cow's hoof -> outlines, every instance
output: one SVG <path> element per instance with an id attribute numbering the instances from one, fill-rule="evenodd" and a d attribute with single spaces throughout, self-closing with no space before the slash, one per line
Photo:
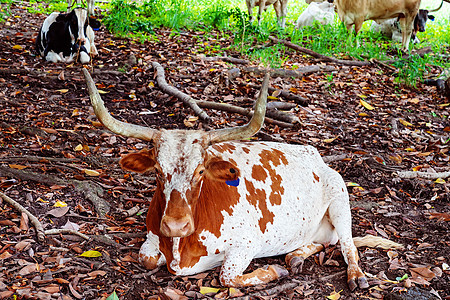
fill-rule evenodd
<path id="1" fill-rule="evenodd" d="M 358 278 L 357 279 L 357 284 L 355 280 L 356 279 L 352 279 L 348 281 L 348 285 L 350 290 L 353 291 L 358 287 L 361 289 L 366 289 L 370 286 L 369 285 L 366 278 L 364 277 L 360 277 Z"/>
<path id="2" fill-rule="evenodd" d="M 279 265 L 278 265 L 274 264 L 276 265 L 271 265 L 273 269 L 274 269 L 277 274 L 279 278 L 286 277 L 289 275 L 289 271 L 285 268 Z"/>
<path id="3" fill-rule="evenodd" d="M 302 272 L 303 265 L 304 263 L 304 257 L 292 256 L 288 263 L 290 269 L 293 274 L 298 274 Z"/>

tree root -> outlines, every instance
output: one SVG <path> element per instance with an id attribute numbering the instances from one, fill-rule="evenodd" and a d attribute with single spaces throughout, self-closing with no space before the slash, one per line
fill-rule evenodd
<path id="1" fill-rule="evenodd" d="M 102 198 L 104 190 L 96 183 L 76 180 L 65 180 L 58 177 L 54 176 L 21 170 L 12 169 L 7 167 L 0 166 L 0 174 L 7 176 L 18 178 L 24 180 L 29 180 L 49 185 L 73 185 L 78 192 L 82 192 L 85 196 L 93 205 L 95 210 L 100 217 L 104 217 L 108 213 L 110 209 L 110 204 Z"/>
<path id="2" fill-rule="evenodd" d="M 162 91 L 168 94 L 176 97 L 186 104 L 203 120 L 209 121 L 210 117 L 201 109 L 193 98 L 186 94 L 173 87 L 168 85 L 165 79 L 164 69 L 160 64 L 156 62 L 152 62 L 152 66 L 156 71 L 156 77 L 158 85 Z"/>
<path id="3" fill-rule="evenodd" d="M 16 209 L 22 213 L 26 214 L 34 227 L 35 227 L 36 231 L 37 239 L 41 243 L 45 241 L 45 234 L 42 225 L 38 219 L 25 208 L 20 204 L 11 198 L 4 194 L 4 193 L 0 192 L 0 197 L 11 205 Z"/>

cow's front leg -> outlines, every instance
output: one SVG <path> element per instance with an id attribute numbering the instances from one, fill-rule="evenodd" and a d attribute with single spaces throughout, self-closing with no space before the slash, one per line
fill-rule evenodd
<path id="1" fill-rule="evenodd" d="M 292 252 L 286 255 L 285 259 L 286 263 L 294 274 L 299 273 L 302 271 L 303 264 L 305 259 L 310 256 L 323 250 L 324 246 L 320 244 L 311 243 L 311 244 L 303 246 Z"/>
<path id="2" fill-rule="evenodd" d="M 244 287 L 267 283 L 274 280 L 287 276 L 289 274 L 286 269 L 278 265 L 269 265 L 262 268 L 259 268 L 250 273 L 244 274 L 243 273 L 250 263 L 254 256 L 242 251 L 231 252 L 226 255 L 220 273 L 220 281 L 223 286 L 234 287 Z M 248 250 L 248 248 L 242 250 Z"/>
<path id="3" fill-rule="evenodd" d="M 144 266 L 146 268 L 151 270 L 163 265 L 166 263 L 165 257 L 160 250 L 159 245 L 159 237 L 151 232 L 148 232 L 146 240 L 141 247 L 139 254 L 139 260 Z"/>

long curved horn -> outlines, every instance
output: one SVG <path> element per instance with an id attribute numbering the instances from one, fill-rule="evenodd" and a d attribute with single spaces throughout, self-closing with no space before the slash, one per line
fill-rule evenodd
<path id="1" fill-rule="evenodd" d="M 97 117 L 106 128 L 117 134 L 124 136 L 136 138 L 147 141 L 152 141 L 158 135 L 158 130 L 152 129 L 147 127 L 136 125 L 131 124 L 120 121 L 111 116 L 104 104 L 103 100 L 101 98 L 93 80 L 87 70 L 84 67 L 82 70 L 86 80 L 91 101 L 95 113 Z"/>
<path id="2" fill-rule="evenodd" d="M 212 144 L 232 140 L 238 140 L 250 137 L 257 133 L 263 125 L 265 115 L 270 75 L 268 71 L 264 78 L 262 86 L 260 92 L 260 94 L 255 104 L 254 114 L 248 124 L 239 127 L 215 130 L 208 132 L 209 136 L 209 144 Z"/>
<path id="3" fill-rule="evenodd" d="M 443 5 L 444 0 L 442 0 L 440 6 L 437 8 L 433 10 L 428 11 L 431 12 L 435 12 L 439 10 L 439 8 L 440 10 Z"/>

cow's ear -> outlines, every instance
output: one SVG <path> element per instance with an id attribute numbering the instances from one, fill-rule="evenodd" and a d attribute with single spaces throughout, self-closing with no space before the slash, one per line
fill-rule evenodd
<path id="1" fill-rule="evenodd" d="M 428 18 L 433 21 L 434 21 L 435 17 L 432 15 L 428 15 Z"/>
<path id="2" fill-rule="evenodd" d="M 120 166 L 125 170 L 131 171 L 139 173 L 143 173 L 153 169 L 156 162 L 154 158 L 154 149 L 149 150 L 145 149 L 137 153 L 128 154 L 121 158 L 120 162 Z"/>
<path id="3" fill-rule="evenodd" d="M 221 159 L 217 157 L 210 158 L 205 164 L 205 174 L 207 177 L 215 180 L 229 182 L 238 180 L 240 175 L 240 171 L 235 165 L 230 162 Z"/>

